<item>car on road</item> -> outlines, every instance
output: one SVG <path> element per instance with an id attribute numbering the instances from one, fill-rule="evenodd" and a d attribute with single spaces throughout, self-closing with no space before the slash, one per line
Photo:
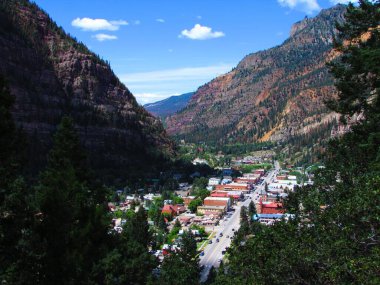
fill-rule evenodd
<path id="1" fill-rule="evenodd" d="M 220 233 L 219 236 L 222 237 L 223 235 L 223 233 Z"/>
<path id="2" fill-rule="evenodd" d="M 226 252 L 226 250 L 223 250 L 222 253 L 223 256 Z"/>
<path id="3" fill-rule="evenodd" d="M 232 227 L 232 231 L 235 231 L 234 227 L 233 229 Z"/>
<path id="4" fill-rule="evenodd" d="M 218 239 L 217 237 L 216 242 L 219 242 L 219 238 Z"/>

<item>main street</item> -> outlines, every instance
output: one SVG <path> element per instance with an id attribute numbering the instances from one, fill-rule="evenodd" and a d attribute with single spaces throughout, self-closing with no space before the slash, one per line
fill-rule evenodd
<path id="1" fill-rule="evenodd" d="M 268 172 L 261 183 L 256 187 L 254 192 L 248 194 L 248 198 L 243 202 L 238 202 L 234 207 L 235 210 L 229 218 L 227 213 L 224 219 L 221 219 L 219 226 L 215 227 L 214 231 L 215 235 L 213 239 L 212 238 L 212 243 L 207 245 L 204 250 L 204 255 L 200 257 L 200 265 L 205 267 L 201 273 L 201 282 L 206 282 L 211 267 L 219 267 L 220 262 L 223 257 L 222 251 L 226 250 L 230 246 L 232 237 L 233 237 L 235 232 L 239 229 L 240 225 L 240 211 L 242 206 L 248 207 L 251 201 L 257 201 L 260 193 L 264 193 L 265 183 L 271 183 L 279 172 L 279 163 L 275 160 L 275 168 Z M 216 240 L 219 239 L 219 242 Z"/>

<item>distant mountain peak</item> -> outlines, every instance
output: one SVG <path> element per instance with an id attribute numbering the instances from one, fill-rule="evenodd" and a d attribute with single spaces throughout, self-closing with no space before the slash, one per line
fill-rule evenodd
<path id="1" fill-rule="evenodd" d="M 339 5 L 330 9 L 322 10 L 315 18 L 306 18 L 293 26 L 291 36 L 280 45 L 272 48 L 247 55 L 231 72 L 220 76 L 199 88 L 193 96 L 185 109 L 171 116 L 166 119 L 167 129 L 169 133 L 190 142 L 205 141 L 211 143 L 245 143 L 261 141 L 270 141 L 283 142 L 296 141 L 305 143 L 316 142 L 330 136 L 330 130 L 336 122 L 336 114 L 331 113 L 324 104 L 324 100 L 336 94 L 332 78 L 326 66 L 326 61 L 331 54 L 333 38 L 338 34 L 334 24 L 344 20 L 345 6 Z"/>
<path id="2" fill-rule="evenodd" d="M 169 116 L 185 108 L 191 98 L 195 92 L 191 92 L 180 95 L 175 95 L 165 99 L 152 103 L 145 104 L 144 107 L 146 110 L 155 116 L 164 118 L 165 117 Z"/>

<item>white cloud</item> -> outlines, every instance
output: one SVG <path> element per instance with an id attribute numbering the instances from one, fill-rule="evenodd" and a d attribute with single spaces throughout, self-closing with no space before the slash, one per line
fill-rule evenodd
<path id="1" fill-rule="evenodd" d="M 206 79 L 211 77 L 212 78 L 225 73 L 232 69 L 233 65 L 227 64 L 223 64 L 219 65 L 200 67 L 191 67 L 175 69 L 152 71 L 148 72 L 134 73 L 125 74 L 120 76 L 121 80 L 127 84 L 131 84 L 145 82 L 156 82 L 169 81 L 192 80 L 199 80 Z"/>
<path id="2" fill-rule="evenodd" d="M 339 3 L 342 4 L 347 4 L 351 2 L 353 3 L 357 3 L 360 1 L 358 0 L 330 0 L 330 4 L 331 3 L 335 5 Z"/>
<path id="3" fill-rule="evenodd" d="M 156 19 L 156 21 L 160 23 L 165 23 L 165 20 L 160 18 Z"/>
<path id="4" fill-rule="evenodd" d="M 191 30 L 186 30 L 188 29 L 183 30 L 179 36 L 180 37 L 184 37 L 195 40 L 203 40 L 215 38 L 224 37 L 225 35 L 223 32 L 219 31 L 212 32 L 212 28 L 205 26 L 201 26 L 200 24 L 196 24 Z"/>
<path id="5" fill-rule="evenodd" d="M 82 29 L 84 31 L 98 31 L 102 30 L 115 31 L 117 30 L 121 27 L 119 26 L 128 25 L 128 22 L 123 20 L 111 21 L 109 21 L 105 19 L 95 19 L 84 17 L 86 18 L 77 18 L 72 21 L 72 26 Z"/>
<path id="6" fill-rule="evenodd" d="M 304 12 L 308 14 L 311 14 L 317 11 L 321 10 L 321 8 L 317 1 L 318 0 L 277 0 L 277 1 L 281 6 L 290 8 L 291 9 L 296 9 Z"/>
<path id="7" fill-rule="evenodd" d="M 98 34 L 91 36 L 97 40 L 102 42 L 103 41 L 110 40 L 114 40 L 118 39 L 117 36 L 113 35 L 105 34 L 100 33 L 102 34 Z"/>

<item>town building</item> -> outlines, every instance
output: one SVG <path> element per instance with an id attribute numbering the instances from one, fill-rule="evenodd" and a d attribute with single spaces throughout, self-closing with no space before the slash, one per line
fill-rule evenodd
<path id="1" fill-rule="evenodd" d="M 218 178 L 212 177 L 214 178 L 210 178 L 208 184 L 209 186 L 213 186 L 218 185 L 220 184 L 221 180 L 222 179 Z"/>
<path id="2" fill-rule="evenodd" d="M 185 206 L 188 206 L 192 200 L 193 201 L 195 198 L 195 196 L 186 196 L 188 197 L 184 197 L 182 198 L 184 202 Z"/>
<path id="3" fill-rule="evenodd" d="M 204 206 L 224 206 L 227 208 L 229 208 L 231 205 L 231 199 L 227 197 L 206 197 L 204 200 Z"/>
<path id="4" fill-rule="evenodd" d="M 249 192 L 251 189 L 251 185 L 250 185 L 246 183 L 229 183 L 231 184 L 220 185 L 216 185 L 215 188 L 216 191 L 238 191 Z"/>
<path id="5" fill-rule="evenodd" d="M 261 199 L 257 206 L 257 212 L 260 214 L 282 214 L 284 213 L 284 209 L 282 203 L 278 202 L 266 202 L 268 201 L 263 202 Z"/>
<path id="6" fill-rule="evenodd" d="M 173 216 L 171 217 L 177 216 L 186 211 L 186 208 L 182 205 L 172 205 L 166 204 L 168 205 L 164 205 L 164 207 L 162 209 L 162 214 L 167 214 Z"/>
<path id="7" fill-rule="evenodd" d="M 226 212 L 226 206 L 209 206 L 205 205 L 203 206 L 199 206 L 197 207 L 197 211 L 199 214 L 206 215 L 210 215 L 219 216 Z"/>

